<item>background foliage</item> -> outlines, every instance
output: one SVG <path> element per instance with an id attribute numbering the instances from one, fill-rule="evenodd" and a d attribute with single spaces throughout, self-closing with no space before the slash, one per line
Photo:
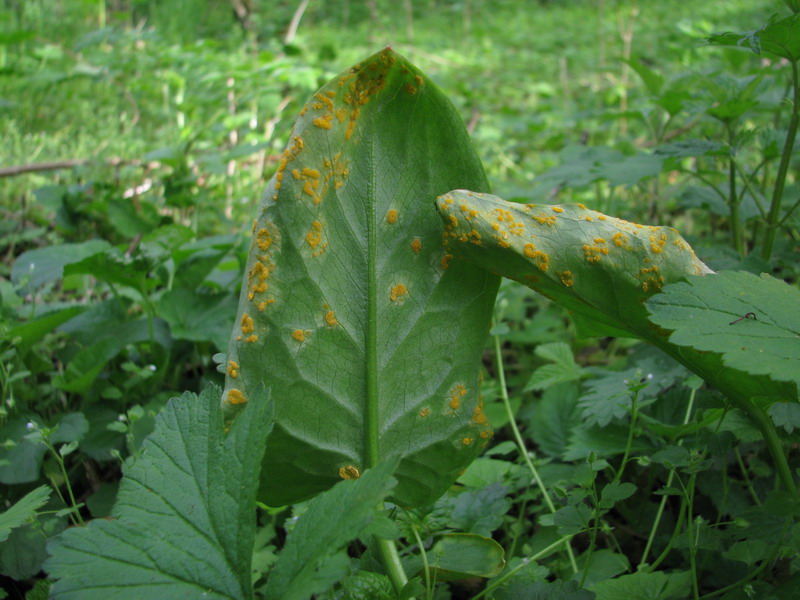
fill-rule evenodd
<path id="1" fill-rule="evenodd" d="M 778 211 L 772 216 L 787 132 L 792 122 L 792 60 L 764 52 L 747 35 L 709 36 L 760 29 L 774 13 L 786 18 L 793 2 L 636 2 L 629 0 L 494 1 L 462 0 L 288 2 L 95 0 L 7 2 L 0 4 L 0 249 L 0 390 L 0 480 L 4 505 L 0 558 L 3 587 L 12 598 L 45 598 L 50 584 L 43 569 L 47 541 L 69 526 L 110 515 L 122 469 L 133 469 L 157 415 L 172 396 L 222 383 L 224 371 L 212 358 L 225 348 L 233 323 L 253 217 L 266 181 L 275 172 L 295 118 L 311 92 L 344 68 L 390 43 L 444 89 L 467 125 L 495 193 L 512 201 L 577 203 L 633 221 L 671 225 L 679 230 L 711 268 L 770 273 L 796 287 L 799 263 L 797 153 L 789 155 Z M 493 537 L 504 549 L 508 567 L 487 589 L 476 579 L 428 583 L 418 597 L 573 598 L 790 597 L 800 585 L 800 535 L 796 503 L 776 486 L 776 470 L 756 427 L 718 393 L 663 354 L 627 339 L 579 338 L 563 310 L 528 289 L 503 283 L 484 360 L 483 395 L 496 435 L 490 447 L 434 506 L 399 515 L 407 572 L 419 572 L 420 550 L 446 547 L 451 531 Z M 303 547 L 285 536 L 308 506 L 259 509 L 252 574 L 256 591 L 290 585 L 268 576 L 285 547 Z M 336 559 L 338 577 L 323 578 L 334 597 L 370 598 L 391 590 L 356 542 Z M 798 403 L 765 399 L 763 403 L 797 477 Z M 791 356 L 790 338 L 781 341 L 781 356 Z M 782 307 L 790 324 L 798 311 Z M 732 276 L 732 289 L 750 279 Z"/>

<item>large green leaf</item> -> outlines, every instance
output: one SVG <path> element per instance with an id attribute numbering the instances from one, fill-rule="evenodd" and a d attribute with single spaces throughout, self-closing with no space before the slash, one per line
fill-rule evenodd
<path id="1" fill-rule="evenodd" d="M 478 367 L 499 280 L 460 260 L 450 263 L 441 245 L 441 226 L 431 200 L 455 186 L 487 187 L 484 173 L 457 113 L 437 87 L 405 60 L 387 48 L 326 84 L 303 109 L 253 228 L 253 239 L 235 328 L 228 351 L 228 374 L 223 401 L 227 417 L 232 419 L 257 386 L 266 381 L 275 401 L 275 426 L 265 452 L 262 495 L 267 503 L 280 505 L 310 497 L 388 457 L 401 457 L 393 500 L 408 506 L 434 501 L 474 457 L 491 434 L 478 394 Z"/>
<path id="2" fill-rule="evenodd" d="M 217 388 L 208 388 L 199 397 L 189 393 L 170 401 L 156 421 L 155 430 L 143 445 L 142 455 L 123 477 L 112 520 L 93 520 L 88 526 L 69 529 L 48 546 L 51 556 L 45 567 L 58 580 L 52 588 L 51 599 L 99 599 L 181 598 L 236 599 L 252 598 L 251 563 L 255 525 L 254 504 L 260 461 L 269 424 L 270 403 L 266 394 L 255 392 L 253 405 L 225 436 Z"/>

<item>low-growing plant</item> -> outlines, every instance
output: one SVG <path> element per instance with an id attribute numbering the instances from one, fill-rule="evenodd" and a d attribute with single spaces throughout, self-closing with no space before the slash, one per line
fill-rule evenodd
<path id="1" fill-rule="evenodd" d="M 234 329 L 222 364 L 226 386 L 170 400 L 123 480 L 111 519 L 68 529 L 49 544 L 53 598 L 205 597 L 210 598 L 442 598 L 452 593 L 473 598 L 701 598 L 768 590 L 783 598 L 797 589 L 798 495 L 793 467 L 776 425 L 791 434 L 798 425 L 798 290 L 767 275 L 710 271 L 674 229 L 633 224 L 577 204 L 545 205 L 510 203 L 489 195 L 483 169 L 451 104 L 422 72 L 388 48 L 328 82 L 304 106 L 255 222 Z M 640 337 L 663 351 L 641 350 L 619 371 L 579 367 L 568 345 L 550 340 L 535 351 L 542 361 L 523 386 L 508 381 L 501 336 L 511 336 L 504 314 L 515 310 L 515 289 L 504 285 L 497 303 L 499 275 L 521 282 L 569 310 L 581 335 Z M 533 411 L 514 408 L 516 389 L 545 390 Z M 511 427 L 511 439 L 491 446 L 491 421 Z M 778 560 L 785 560 L 789 574 L 751 584 Z M 487 331 L 493 340 L 494 365 L 481 363 Z M 636 556 L 621 551 L 623 536 L 640 548 Z M 769 463 L 751 451 L 763 442 L 769 451 Z M 39 496 L 23 500 L 28 508 L 41 505 Z M 528 450 L 535 439 L 545 457 Z M 722 565 L 709 563 L 724 548 Z M 488 368 L 497 382 L 481 381 Z M 726 464 L 734 456 L 735 480 Z M 685 369 L 698 373 L 717 393 Z"/>

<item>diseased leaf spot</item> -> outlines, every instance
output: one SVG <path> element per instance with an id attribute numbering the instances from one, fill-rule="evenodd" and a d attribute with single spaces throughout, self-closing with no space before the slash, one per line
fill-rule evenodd
<path id="1" fill-rule="evenodd" d="M 411 248 L 414 253 L 419 253 L 422 247 L 422 243 L 420 239 L 419 238 L 415 238 L 411 243 Z"/>
<path id="2" fill-rule="evenodd" d="M 323 227 L 321 223 L 315 220 L 305 237 L 306 242 L 312 250 L 312 257 L 318 257 L 324 253 L 328 246 L 327 242 L 322 242 L 322 233 Z"/>
<path id="3" fill-rule="evenodd" d="M 562 284 L 566 287 L 570 287 L 574 284 L 574 280 L 572 276 L 571 271 L 567 270 L 560 273 L 559 274 Z"/>
<path id="4" fill-rule="evenodd" d="M 463 384 L 456 384 L 448 393 L 449 400 L 448 404 L 451 410 L 455 411 L 460 407 L 461 401 L 467 394 L 467 390 Z"/>
<path id="5" fill-rule="evenodd" d="M 477 405 L 473 411 L 472 422 L 479 425 L 483 425 L 487 423 L 488 419 L 481 406 Z"/>
<path id="6" fill-rule="evenodd" d="M 523 248 L 523 252 L 525 256 L 533 260 L 535 265 L 543 272 L 547 271 L 549 267 L 549 255 L 542 251 L 536 250 L 535 244 L 531 243 L 526 243 Z"/>
<path id="7" fill-rule="evenodd" d="M 314 119 L 313 118 L 312 124 L 317 127 L 328 130 L 331 129 L 333 116 L 332 114 L 326 114 L 322 116 Z"/>
<path id="8" fill-rule="evenodd" d="M 325 315 L 325 321 L 328 326 L 333 327 L 339 324 L 336 318 L 333 310 L 328 310 Z"/>
<path id="9" fill-rule="evenodd" d="M 243 404 L 248 401 L 244 394 L 239 390 L 234 388 L 229 390 L 227 394 L 227 399 L 230 404 L 237 405 Z"/>
<path id="10" fill-rule="evenodd" d="M 361 475 L 360 470 L 356 467 L 352 465 L 348 465 L 340 468 L 338 472 L 341 479 L 346 480 L 352 480 L 359 479 Z"/>
<path id="11" fill-rule="evenodd" d="M 666 243 L 667 239 L 667 235 L 663 233 L 658 236 L 653 235 L 649 237 L 651 244 L 651 251 L 657 254 L 661 253 Z"/>
<path id="12" fill-rule="evenodd" d="M 444 270 L 448 269 L 450 262 L 453 258 L 453 255 L 449 254 L 445 254 L 442 258 L 441 261 L 441 265 Z"/>
<path id="13" fill-rule="evenodd" d="M 229 360 L 227 368 L 227 375 L 234 379 L 238 378 L 239 370 L 239 364 L 233 360 Z"/>
<path id="14" fill-rule="evenodd" d="M 564 211 L 564 209 L 562 207 L 558 206 L 552 206 L 551 209 L 554 212 L 559 213 L 563 213 Z"/>
<path id="15" fill-rule="evenodd" d="M 240 325 L 241 323 L 241 328 L 242 334 L 246 335 L 252 333 L 254 330 L 254 324 L 252 319 L 247 312 L 242 314 Z"/>
<path id="16" fill-rule="evenodd" d="M 387 212 L 385 217 L 387 222 L 390 224 L 394 224 L 397 222 L 398 218 L 398 214 L 397 210 L 393 209 L 389 209 Z"/>
<path id="17" fill-rule="evenodd" d="M 275 302 L 275 298 L 270 298 L 256 303 L 256 306 L 259 312 L 263 312 L 269 305 Z"/>
<path id="18" fill-rule="evenodd" d="M 300 329 L 296 329 L 291 333 L 292 338 L 298 342 L 303 343 L 306 339 L 306 334 L 304 330 Z"/>
<path id="19" fill-rule="evenodd" d="M 390 291 L 390 300 L 393 302 L 401 302 L 406 297 L 408 293 L 408 289 L 404 284 L 400 283 L 392 287 Z"/>
<path id="20" fill-rule="evenodd" d="M 464 437 L 462 440 L 462 442 L 464 446 L 468 446 L 472 444 L 474 441 L 474 439 L 469 437 Z"/>
<path id="21" fill-rule="evenodd" d="M 273 242 L 272 238 L 269 232 L 266 228 L 261 228 L 258 232 L 256 236 L 256 241 L 257 245 L 260 250 L 265 252 L 269 249 Z"/>
<path id="22" fill-rule="evenodd" d="M 254 334 L 251 335 L 244 339 L 244 342 L 249 343 L 254 343 L 258 341 L 258 335 Z"/>
<path id="23" fill-rule="evenodd" d="M 423 418 L 428 417 L 431 413 L 431 412 L 430 408 L 427 407 L 423 408 L 419 411 L 419 416 Z"/>

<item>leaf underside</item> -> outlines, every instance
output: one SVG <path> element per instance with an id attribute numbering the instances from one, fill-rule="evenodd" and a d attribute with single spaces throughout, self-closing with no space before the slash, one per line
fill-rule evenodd
<path id="1" fill-rule="evenodd" d="M 287 504 L 313 496 L 344 478 L 352 478 L 384 458 L 401 457 L 393 500 L 406 506 L 433 502 L 475 456 L 491 434 L 478 394 L 478 368 L 499 279 L 462 261 L 449 263 L 441 244 L 441 226 L 432 199 L 456 186 L 488 187 L 482 168 L 455 109 L 429 79 L 388 48 L 326 84 L 304 107 L 253 228 L 253 239 L 235 327 L 229 346 L 224 408 L 230 420 L 259 384 L 270 386 L 275 404 L 275 427 L 266 447 L 260 497 L 271 505 Z"/>
<path id="2" fill-rule="evenodd" d="M 720 389 L 739 406 L 746 409 L 748 400 L 759 395 L 797 399 L 794 384 L 772 380 L 763 375 L 748 375 L 724 366 L 721 355 L 674 343 L 665 330 L 651 320 L 645 304 L 648 300 L 655 305 L 663 286 L 684 280 L 703 281 L 702 288 L 713 287 L 720 279 L 697 258 L 678 232 L 669 227 L 643 226 L 605 215 L 578 205 L 528 205 L 511 203 L 487 194 L 456 190 L 437 199 L 437 206 L 446 227 L 446 244 L 451 252 L 500 275 L 513 279 L 541 293 L 570 311 L 578 324 L 590 323 L 592 335 L 626 335 L 640 338 L 650 342 Z M 721 296 L 735 293 L 719 287 L 715 302 L 722 307 L 730 300 Z M 746 303 L 738 303 L 734 309 L 721 309 L 727 315 L 743 309 Z M 727 321 L 721 326 L 716 319 L 720 333 L 729 333 Z"/>
<path id="3" fill-rule="evenodd" d="M 450 251 L 502 276 L 515 280 L 541 293 L 581 317 L 628 336 L 640 337 L 653 326 L 647 321 L 643 302 L 667 283 L 694 274 L 711 273 L 676 231 L 667 227 L 643 226 L 605 215 L 579 205 L 539 205 L 510 203 L 492 195 L 456 190 L 437 199 L 437 206 L 446 227 L 446 244 Z"/>

